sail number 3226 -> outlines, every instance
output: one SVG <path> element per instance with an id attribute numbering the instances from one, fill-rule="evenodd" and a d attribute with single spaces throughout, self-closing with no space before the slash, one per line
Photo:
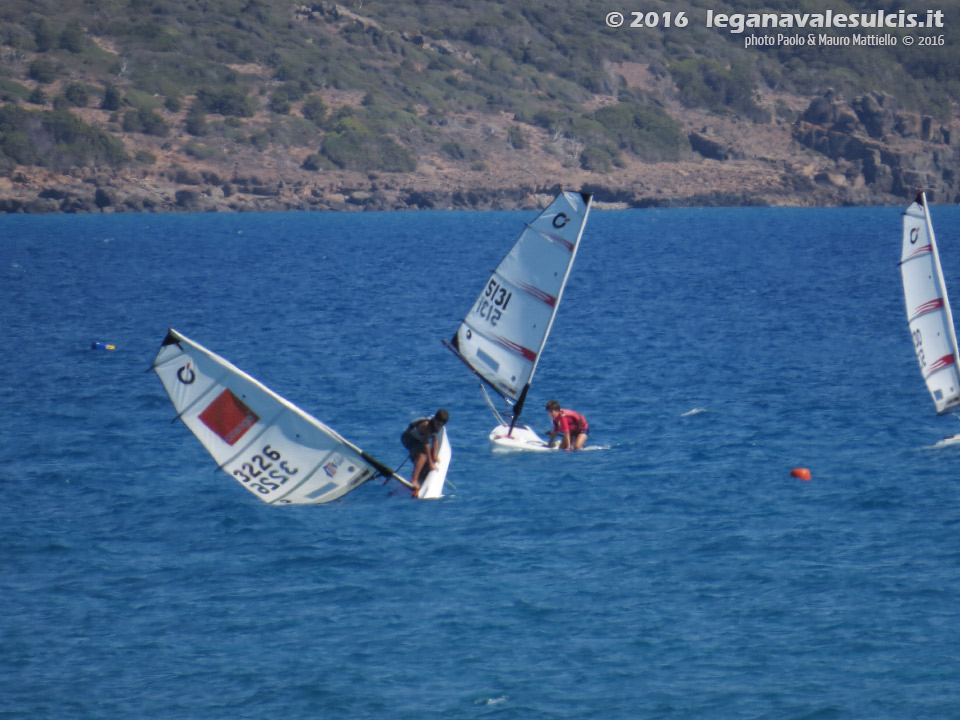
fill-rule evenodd
<path id="1" fill-rule="evenodd" d="M 922 337 L 920 329 L 915 329 L 912 334 L 917 358 L 921 369 L 926 367 L 924 351 L 922 345 Z"/>
<path id="2" fill-rule="evenodd" d="M 262 453 L 255 454 L 249 461 L 243 462 L 239 469 L 233 471 L 233 475 L 241 482 L 260 494 L 267 494 L 278 489 L 298 473 L 298 469 L 292 468 L 282 458 L 280 452 L 267 445 L 262 448 Z"/>
<path id="3" fill-rule="evenodd" d="M 512 292 L 500 285 L 495 279 L 491 277 L 483 294 L 479 299 L 476 308 L 476 313 L 482 318 L 488 321 L 491 325 L 495 326 L 506 310 L 512 297 Z"/>

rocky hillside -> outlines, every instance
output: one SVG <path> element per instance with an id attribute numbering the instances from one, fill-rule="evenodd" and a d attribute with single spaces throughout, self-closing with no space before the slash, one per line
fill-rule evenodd
<path id="1" fill-rule="evenodd" d="M 938 202 L 960 201 L 958 113 L 952 95 L 941 91 L 934 102 L 865 80 L 832 88 L 793 85 L 775 77 L 776 57 L 752 53 L 753 65 L 740 65 L 741 53 L 725 44 L 708 49 L 708 59 L 688 48 L 674 51 L 597 46 L 601 73 L 560 76 L 551 57 L 537 59 L 564 41 L 530 39 L 523 57 L 499 49 L 508 9 L 445 39 L 390 14 L 385 3 L 297 5 L 279 1 L 257 3 L 265 18 L 220 31 L 218 55 L 191 72 L 208 75 L 193 83 L 144 74 L 147 61 L 166 69 L 191 35 L 176 6 L 153 2 L 150 35 L 161 46 L 145 55 L 131 49 L 116 19 L 124 2 L 91 3 L 115 22 L 81 15 L 62 23 L 15 2 L 0 12 L 4 78 L 0 85 L 0 212 L 235 211 L 534 207 L 537 195 L 560 187 L 592 190 L 601 206 L 900 204 L 922 187 Z M 272 56 L 249 39 L 264 36 L 264 27 L 298 38 L 297 54 L 276 39 Z M 726 106 L 718 106 L 705 92 L 723 85 Z M 346 76 L 336 60 L 353 62 L 363 72 Z M 323 47 L 323 71 L 312 72 L 322 60 L 302 54 Z M 746 96 L 733 92 L 741 80 L 751 85 Z M 536 28 L 536 16 L 519 15 L 528 28 Z M 689 81 L 691 68 L 699 74 L 700 86 Z M 90 3 L 77 3 L 77 12 L 89 12 Z M 511 85 L 498 94 L 496 88 L 509 78 Z"/>

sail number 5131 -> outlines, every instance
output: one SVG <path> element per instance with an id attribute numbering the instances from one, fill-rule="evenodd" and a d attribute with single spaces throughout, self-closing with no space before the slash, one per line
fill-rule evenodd
<path id="1" fill-rule="evenodd" d="M 495 279 L 491 277 L 483 294 L 479 299 L 475 311 L 482 318 L 488 321 L 491 325 L 495 326 L 506 310 L 512 298 L 512 292 L 500 285 Z"/>

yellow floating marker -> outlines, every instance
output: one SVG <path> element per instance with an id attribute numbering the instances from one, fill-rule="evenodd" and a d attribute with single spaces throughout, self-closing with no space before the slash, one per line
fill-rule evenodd
<path id="1" fill-rule="evenodd" d="M 98 341 L 91 344 L 91 349 L 98 350 L 114 350 L 117 348 L 113 345 Z"/>
<path id="2" fill-rule="evenodd" d="M 798 478 L 804 481 L 811 481 L 811 473 L 809 469 L 805 468 L 795 468 L 791 470 L 791 476 Z"/>

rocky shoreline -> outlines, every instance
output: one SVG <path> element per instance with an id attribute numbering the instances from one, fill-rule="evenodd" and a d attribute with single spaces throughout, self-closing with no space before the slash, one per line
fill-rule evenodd
<path id="1" fill-rule="evenodd" d="M 576 189 L 595 194 L 595 206 L 601 209 L 668 207 L 898 205 L 903 198 L 894 192 L 885 192 L 847 181 L 846 175 L 814 170 L 807 166 L 772 168 L 767 164 L 743 161 L 735 167 L 705 167 L 701 164 L 660 164 L 643 174 L 644 178 L 585 177 L 583 173 L 568 173 L 552 184 L 515 183 L 495 177 L 476 178 L 467 186 L 438 187 L 436 182 L 417 182 L 423 178 L 344 177 L 334 172 L 321 184 L 296 177 L 265 181 L 255 176 L 231 176 L 224 180 L 211 171 L 192 181 L 151 174 L 133 177 L 118 173 L 84 169 L 61 174 L 22 168 L 0 180 L 0 213 L 26 214 L 160 212 L 229 212 L 455 210 L 511 210 L 539 208 L 543 196 L 551 196 L 562 189 Z M 650 175 L 663 176 L 651 182 Z"/>
<path id="2" fill-rule="evenodd" d="M 141 184 L 129 185 L 108 174 L 87 173 L 80 182 L 65 182 L 62 178 L 50 184 L 29 182 L 22 174 L 13 176 L 12 190 L 0 191 L 0 213 L 19 214 L 162 212 L 390 211 L 431 209 L 510 210 L 538 208 L 539 198 L 570 187 L 595 194 L 595 206 L 606 209 L 669 207 L 833 204 L 830 197 L 820 197 L 821 203 L 811 203 L 811 194 L 793 197 L 786 193 L 772 203 L 769 195 L 717 190 L 686 196 L 637 196 L 620 187 L 594 183 L 579 185 L 559 184 L 549 187 L 536 186 L 472 188 L 468 190 L 440 190 L 415 186 L 382 188 L 373 183 L 368 186 L 335 186 L 331 192 L 317 192 L 312 188 L 282 183 L 265 185 L 236 178 L 220 183 L 202 183 L 186 187 L 157 180 L 151 181 L 151 190 L 144 190 Z M 875 204 L 885 204 L 885 198 L 873 198 Z M 829 195 L 812 188 L 817 196 Z"/>
<path id="3" fill-rule="evenodd" d="M 186 163 L 181 155 L 164 164 L 109 170 L 82 167 L 59 172 L 43 168 L 18 167 L 0 178 L 0 213 L 237 212 L 318 211 L 381 211 L 431 209 L 527 209 L 539 207 L 543 197 L 564 188 L 594 192 L 596 207 L 614 209 L 653 207 L 898 205 L 923 188 L 934 202 L 960 202 L 960 128 L 955 121 L 940 124 L 932 118 L 895 110 L 891 101 L 880 93 L 856 98 L 848 103 L 831 93 L 813 100 L 794 122 L 753 123 L 688 120 L 691 153 L 679 162 L 647 163 L 635 159 L 610 173 L 590 173 L 548 156 L 516 162 L 491 158 L 487 168 L 477 172 L 425 157 L 413 173 L 306 171 L 296 157 L 249 158 L 231 164 Z"/>

